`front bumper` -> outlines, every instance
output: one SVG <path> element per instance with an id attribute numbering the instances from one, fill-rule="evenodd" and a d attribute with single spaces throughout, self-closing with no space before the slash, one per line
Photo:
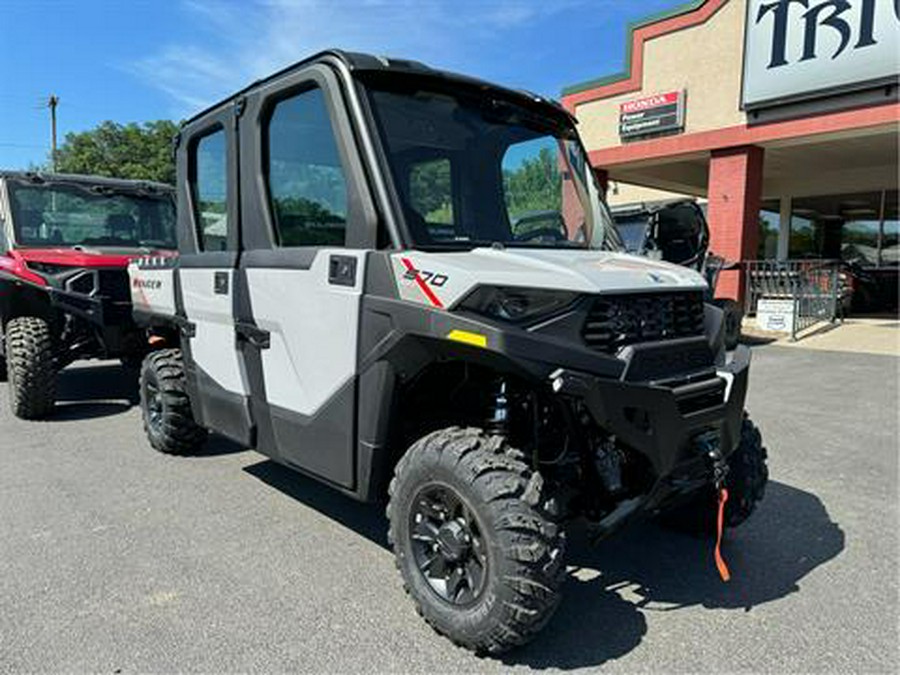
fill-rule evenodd
<path id="1" fill-rule="evenodd" d="M 50 292 L 50 300 L 53 307 L 67 314 L 71 314 L 99 327 L 113 327 L 132 323 L 130 302 L 116 300 L 107 296 L 98 296 L 88 295 L 52 288 Z"/>
<path id="2" fill-rule="evenodd" d="M 659 384 L 602 378 L 587 373 L 561 368 L 551 375 L 551 386 L 557 395 L 576 399 L 584 405 L 597 425 L 615 436 L 620 442 L 645 456 L 659 479 L 667 479 L 673 486 L 680 481 L 687 485 L 706 472 L 708 464 L 698 450 L 697 440 L 700 436 L 717 438 L 722 455 L 728 456 L 739 444 L 748 379 L 750 352 L 746 346 L 739 346 L 728 362 L 713 373 L 676 383 Z"/>

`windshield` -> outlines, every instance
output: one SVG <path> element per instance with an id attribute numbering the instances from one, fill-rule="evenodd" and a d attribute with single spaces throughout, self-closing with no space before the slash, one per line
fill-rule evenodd
<path id="1" fill-rule="evenodd" d="M 108 188 L 73 184 L 26 184 L 9 182 L 9 191 L 16 241 L 20 247 L 65 247 L 76 246 L 172 249 L 176 248 L 174 202 L 169 196 L 118 192 Z"/>
<path id="2" fill-rule="evenodd" d="M 575 131 L 561 114 L 544 114 L 537 105 L 528 108 L 513 101 L 492 97 L 489 92 L 461 87 L 432 89 L 395 78 L 395 82 L 369 84 L 369 94 L 403 211 L 404 220 L 416 246 L 427 248 L 467 248 L 494 244 L 549 248 L 618 248 L 618 239 Z"/>
<path id="3" fill-rule="evenodd" d="M 622 241 L 625 251 L 631 253 L 642 253 L 644 248 L 649 226 L 647 215 L 642 213 L 637 215 L 613 215 L 615 226 Z"/>

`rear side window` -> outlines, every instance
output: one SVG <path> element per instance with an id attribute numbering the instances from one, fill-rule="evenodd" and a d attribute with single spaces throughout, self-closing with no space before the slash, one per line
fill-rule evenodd
<path id="1" fill-rule="evenodd" d="M 285 247 L 316 246 L 344 246 L 347 214 L 347 184 L 322 89 L 314 88 L 282 100 L 275 105 L 267 124 L 267 161 L 266 170 L 271 211 L 279 245 Z"/>
<path id="2" fill-rule="evenodd" d="M 225 132 L 221 128 L 200 138 L 194 147 L 192 162 L 192 181 L 191 188 L 193 200 L 194 216 L 201 251 L 225 251 L 228 247 L 227 238 L 229 225 L 227 211 L 227 156 Z"/>

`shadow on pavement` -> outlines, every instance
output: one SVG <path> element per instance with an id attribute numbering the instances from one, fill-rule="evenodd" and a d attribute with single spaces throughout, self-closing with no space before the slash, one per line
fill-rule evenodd
<path id="1" fill-rule="evenodd" d="M 208 440 L 196 451 L 192 453 L 180 456 L 186 459 L 197 458 L 216 457 L 244 452 L 249 449 L 244 446 L 239 444 L 227 438 L 210 433 Z"/>
<path id="2" fill-rule="evenodd" d="M 713 541 L 666 530 L 653 521 L 642 522 L 595 546 L 590 543 L 584 525 L 571 527 L 568 558 L 570 572 L 559 611 L 532 644 L 503 656 L 504 664 L 521 664 L 536 668 L 573 668 L 597 666 L 626 654 L 639 645 L 648 628 L 644 612 L 667 612 L 694 606 L 749 612 L 757 606 L 799 591 L 799 582 L 813 570 L 839 555 L 845 546 L 844 534 L 815 495 L 773 480 L 759 509 L 743 527 L 728 531 L 723 550 L 733 576 L 727 585 L 720 580 L 712 560 Z M 268 460 L 245 468 L 248 473 L 382 547 L 387 548 L 385 512 L 380 504 L 361 504 L 316 481 Z"/>
<path id="3" fill-rule="evenodd" d="M 387 540 L 387 523 L 383 505 L 361 503 L 318 481 L 270 460 L 244 467 L 244 471 L 274 488 L 344 526 L 385 549 L 389 548 Z"/>
<path id="4" fill-rule="evenodd" d="M 46 421 L 67 421 L 102 418 L 123 413 L 139 403 L 139 397 L 136 370 L 126 368 L 117 363 L 113 364 L 107 363 L 99 365 L 75 365 L 64 369 L 58 374 L 57 389 L 57 405 L 53 414 Z"/>

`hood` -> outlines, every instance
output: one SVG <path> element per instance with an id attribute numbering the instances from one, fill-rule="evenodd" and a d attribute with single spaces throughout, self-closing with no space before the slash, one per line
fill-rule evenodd
<path id="1" fill-rule="evenodd" d="M 502 249 L 482 248 L 466 252 L 432 253 L 413 251 L 393 255 L 394 269 L 401 295 L 405 299 L 441 307 L 451 307 L 479 285 L 524 287 L 572 291 L 589 294 L 614 294 L 706 289 L 706 282 L 697 272 L 677 265 L 622 253 L 580 250 L 520 249 Z"/>
<path id="2" fill-rule="evenodd" d="M 150 256 L 168 256 L 175 254 L 171 251 L 158 251 L 141 248 L 124 248 L 104 247 L 100 248 L 82 247 L 60 247 L 50 248 L 42 247 L 28 248 L 15 248 L 9 253 L 14 257 L 18 257 L 26 262 L 34 262 L 55 265 L 86 268 L 115 267 L 125 268 L 134 259 Z"/>

